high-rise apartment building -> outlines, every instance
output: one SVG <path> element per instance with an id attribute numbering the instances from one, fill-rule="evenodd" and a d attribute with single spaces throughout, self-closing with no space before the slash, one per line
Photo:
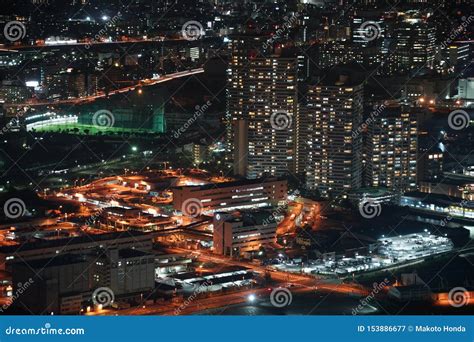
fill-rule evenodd
<path id="1" fill-rule="evenodd" d="M 367 137 L 367 141 L 366 182 L 368 186 L 375 187 L 385 187 L 398 192 L 404 192 L 416 189 L 417 173 L 417 124 L 416 113 L 410 112 L 409 108 L 401 106 L 386 107 L 379 115 L 373 117 L 368 126 Z"/>
<path id="2" fill-rule="evenodd" d="M 231 37 L 230 47 L 231 51 L 231 59 L 228 71 L 227 108 L 228 129 L 227 134 L 228 154 L 233 161 L 235 174 L 252 178 L 258 178 L 265 174 L 279 176 L 294 170 L 294 123 L 298 108 L 297 99 L 297 83 L 298 67 L 297 58 L 283 57 L 272 53 L 268 38 L 261 35 L 246 34 Z"/>
<path id="3" fill-rule="evenodd" d="M 332 195 L 337 196 L 343 193 L 360 188 L 362 181 L 362 136 L 352 134 L 362 124 L 363 102 L 363 85 L 348 78 L 349 76 L 341 76 L 336 80 L 330 81 L 330 77 L 326 79 L 324 84 L 310 85 L 308 90 L 305 109 L 306 114 L 310 116 L 311 124 L 309 128 L 313 134 L 308 138 L 307 155 L 308 160 L 307 165 L 306 178 L 307 186 L 311 189 L 317 189 L 324 195 Z"/>

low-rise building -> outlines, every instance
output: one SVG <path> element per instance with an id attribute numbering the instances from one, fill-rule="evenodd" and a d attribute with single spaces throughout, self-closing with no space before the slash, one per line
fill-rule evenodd
<path id="1" fill-rule="evenodd" d="M 118 250 L 116 249 L 98 252 L 99 256 L 94 263 L 94 267 L 93 282 L 95 287 L 108 287 L 113 291 L 115 296 L 127 296 L 139 293 L 146 293 L 154 288 L 155 271 L 154 262 L 154 256 L 149 253 L 130 248 Z"/>
<path id="2" fill-rule="evenodd" d="M 433 194 L 429 194 L 418 192 L 410 192 L 400 197 L 400 206 L 406 206 L 413 209 L 425 212 L 429 214 L 447 216 L 453 218 L 474 220 L 474 202 L 444 195 Z"/>
<path id="3" fill-rule="evenodd" d="M 47 239 L 47 238 L 31 240 L 21 244 L 17 243 L 0 246 L 0 270 L 10 270 L 13 264 L 20 262 L 48 258 L 56 257 L 60 254 L 85 254 L 97 248 L 115 248 L 120 249 L 129 248 L 133 248 L 144 251 L 151 251 L 153 242 L 152 239 L 154 234 L 131 231 L 109 232 L 103 232 L 95 234 L 83 233 L 77 236 Z"/>
<path id="4" fill-rule="evenodd" d="M 241 256 L 245 254 L 251 254 L 259 251 L 260 247 L 274 243 L 276 238 L 277 223 L 269 218 L 271 214 L 267 212 L 260 211 L 258 212 L 243 212 L 237 215 L 233 215 L 220 212 L 215 214 L 213 223 L 214 229 L 213 237 L 214 247 L 214 252 L 221 255 L 237 256 Z"/>
<path id="5" fill-rule="evenodd" d="M 29 314 L 79 314 L 83 303 L 86 297 L 90 297 L 92 280 L 89 266 L 89 262 L 85 256 L 66 254 L 56 257 L 39 259 L 26 262 L 17 263 L 12 270 L 12 276 L 13 284 L 18 287 L 13 289 L 15 293 L 26 284 L 31 284 L 12 304 L 12 309 Z"/>
<path id="6" fill-rule="evenodd" d="M 198 205 L 202 207 L 202 212 L 227 211 L 238 209 L 246 209 L 277 205 L 285 201 L 287 197 L 287 181 L 276 178 L 260 178 L 262 179 L 246 180 L 202 185 L 198 186 L 187 186 L 177 187 L 173 189 L 173 201 L 174 209 L 185 213 L 187 205 L 190 201 L 199 202 Z"/>

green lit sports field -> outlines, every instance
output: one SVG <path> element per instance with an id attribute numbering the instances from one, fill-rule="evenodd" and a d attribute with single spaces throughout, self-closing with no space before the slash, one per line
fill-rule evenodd
<path id="1" fill-rule="evenodd" d="M 111 133 L 155 133 L 154 131 L 145 129 L 124 128 L 118 127 L 102 127 L 94 125 L 76 124 L 53 124 L 49 125 L 45 125 L 33 128 L 35 132 L 53 132 L 57 133 L 59 132 L 75 134 L 94 135 L 98 133 L 102 133 L 106 132 Z"/>

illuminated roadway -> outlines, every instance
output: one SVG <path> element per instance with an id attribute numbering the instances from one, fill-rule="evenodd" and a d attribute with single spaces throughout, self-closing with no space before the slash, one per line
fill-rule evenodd
<path id="1" fill-rule="evenodd" d="M 174 303 L 166 302 L 161 302 L 118 310 L 104 309 L 88 313 L 85 315 L 177 315 L 187 315 L 211 309 L 224 308 L 234 305 L 241 304 L 249 301 L 249 295 L 256 295 L 256 301 L 264 300 L 263 301 L 269 300 L 270 293 L 275 286 L 251 289 L 246 288 L 239 291 L 224 294 L 212 293 L 209 297 L 187 300 L 190 295 L 184 295 L 183 299 Z M 341 283 L 331 283 L 321 278 L 316 278 L 313 276 L 288 273 L 289 272 L 272 271 L 271 278 L 284 286 L 289 286 L 290 293 L 309 293 L 319 291 L 341 293 L 341 294 L 365 296 L 369 294 L 370 291 L 358 285 Z M 208 255 L 194 250 L 191 254 L 198 256 L 201 261 L 207 261 L 217 263 L 221 265 L 236 265 L 246 267 L 260 273 L 264 273 L 268 271 L 265 266 L 259 266 L 245 262 L 236 261 L 226 257 L 215 255 Z M 184 252 L 190 252 L 189 250 L 178 248 L 173 248 L 173 250 Z"/>
<path id="2" fill-rule="evenodd" d="M 359 286 L 348 284 L 332 284 L 326 281 L 321 277 L 316 277 L 313 275 L 307 275 L 278 271 L 270 271 L 272 279 L 282 282 L 290 283 L 304 287 L 323 289 L 328 289 L 332 291 L 346 293 L 366 293 L 366 291 Z M 247 262 L 238 261 L 222 256 L 205 254 L 197 251 L 193 251 L 192 254 L 196 256 L 201 260 L 221 264 L 236 266 L 246 267 L 260 273 L 264 273 L 269 271 L 266 266 L 260 266 Z M 179 250 L 189 252 L 189 250 L 181 249 Z"/>
<path id="3" fill-rule="evenodd" d="M 87 41 L 78 42 L 48 43 L 32 45 L 15 45 L 11 47 L 0 45 L 0 51 L 5 52 L 19 52 L 23 50 L 30 50 L 50 48 L 71 47 L 89 46 L 90 47 L 94 46 L 109 45 L 127 44 L 150 43 L 155 43 L 178 42 L 189 42 L 184 38 L 173 38 L 158 37 L 150 39 L 134 38 L 129 38 L 124 41 L 108 41 L 104 42 L 98 41 L 93 41 L 85 42 Z"/>
<path id="4" fill-rule="evenodd" d="M 62 104 L 77 104 L 85 102 L 89 102 L 112 95 L 129 92 L 134 90 L 138 87 L 143 87 L 150 86 L 193 75 L 199 74 L 204 72 L 204 68 L 195 69 L 164 75 L 157 79 L 145 79 L 138 82 L 137 84 L 130 86 L 111 91 L 108 93 L 100 92 L 96 95 L 94 95 L 78 98 L 71 99 L 67 99 L 56 101 L 37 102 L 17 104 L 5 104 L 4 106 L 12 107 L 35 106 L 59 105 Z"/>

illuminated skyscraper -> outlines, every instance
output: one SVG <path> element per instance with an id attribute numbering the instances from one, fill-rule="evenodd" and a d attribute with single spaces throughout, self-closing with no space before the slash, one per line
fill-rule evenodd
<path id="1" fill-rule="evenodd" d="M 368 126 L 367 143 L 367 185 L 374 187 L 386 187 L 397 192 L 403 192 L 416 189 L 417 165 L 417 126 L 416 113 L 410 112 L 408 108 L 400 106 L 386 108 L 378 115 L 373 118 Z"/>
<path id="2" fill-rule="evenodd" d="M 273 54 L 265 36 L 248 34 L 231 37 L 230 47 L 231 51 L 231 60 L 228 71 L 227 108 L 228 129 L 227 134 L 228 154 L 233 161 L 235 174 L 252 178 L 256 178 L 266 174 L 279 176 L 294 170 L 294 123 L 297 112 L 297 83 L 298 67 L 297 58 L 286 58 Z"/>
<path id="3" fill-rule="evenodd" d="M 430 23 L 423 19 L 413 18 L 408 18 L 398 25 L 395 32 L 397 43 L 395 51 L 395 61 L 397 71 L 405 72 L 415 68 L 433 68 L 436 51 L 436 28 Z"/>
<path id="4" fill-rule="evenodd" d="M 314 133 L 308 140 L 308 159 L 306 176 L 307 186 L 311 189 L 317 189 L 324 195 L 338 195 L 359 188 L 362 182 L 362 137 L 358 135 L 354 137 L 352 133 L 362 124 L 363 98 L 363 84 L 352 84 L 347 76 L 341 76 L 336 82 L 327 82 L 328 85 L 314 85 L 309 87 L 307 97 L 306 113 L 310 115 L 312 123 L 310 129 Z"/>

